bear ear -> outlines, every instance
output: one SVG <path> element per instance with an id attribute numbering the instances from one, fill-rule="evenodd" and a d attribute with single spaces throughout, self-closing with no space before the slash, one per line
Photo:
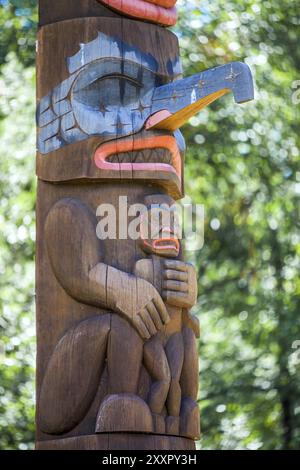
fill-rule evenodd
<path id="1" fill-rule="evenodd" d="M 165 26 L 172 26 L 176 24 L 178 17 L 177 11 L 175 7 L 177 0 L 99 0 L 97 1 L 115 11 L 130 17 L 148 21 Z"/>

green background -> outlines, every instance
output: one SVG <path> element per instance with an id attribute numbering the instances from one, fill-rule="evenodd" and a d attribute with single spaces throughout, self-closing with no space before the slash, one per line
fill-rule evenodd
<path id="1" fill-rule="evenodd" d="M 185 74 L 189 75 L 213 66 L 236 60 L 245 60 L 251 67 L 256 83 L 256 101 L 237 107 L 229 94 L 190 120 L 184 129 L 188 150 L 186 160 L 186 192 L 194 201 L 205 206 L 205 243 L 202 250 L 194 254 L 199 276 L 199 301 L 196 310 L 201 322 L 200 360 L 201 368 L 201 389 L 199 399 L 202 417 L 201 449 L 297 449 L 300 443 L 300 222 L 299 215 L 300 181 L 299 147 L 300 101 L 300 54 L 299 39 L 300 11 L 298 0 L 225 0 L 180 0 L 179 5 L 180 19 L 175 29 L 180 39 Z M 36 0 L 0 0 L 0 449 L 28 449 L 34 446 L 34 377 L 35 347 L 34 302 L 35 178 L 35 68 L 35 40 L 37 19 Z"/>

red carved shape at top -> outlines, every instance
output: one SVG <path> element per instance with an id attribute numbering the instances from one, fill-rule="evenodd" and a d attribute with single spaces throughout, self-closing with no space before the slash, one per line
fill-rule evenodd
<path id="1" fill-rule="evenodd" d="M 145 20 L 166 26 L 171 26 L 175 24 L 177 20 L 177 12 L 175 5 L 177 0 L 97 0 L 114 10 L 122 13 L 125 15 L 142 20 Z"/>

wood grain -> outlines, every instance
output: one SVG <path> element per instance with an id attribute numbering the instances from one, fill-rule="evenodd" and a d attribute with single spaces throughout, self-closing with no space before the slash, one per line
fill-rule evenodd
<path id="1" fill-rule="evenodd" d="M 117 13 L 101 4 L 96 0 L 39 0 L 39 26 L 41 27 L 45 25 L 70 19 L 85 17 L 118 17 Z"/>
<path id="2" fill-rule="evenodd" d="M 171 436 L 149 435 L 141 434 L 127 435 L 119 433 L 113 434 L 97 434 L 49 441 L 37 442 L 36 449 L 39 450 L 191 450 L 195 450 L 195 442 L 189 439 Z"/>
<path id="3" fill-rule="evenodd" d="M 157 64 L 157 79 L 161 84 L 168 81 L 178 72 L 176 64 L 179 56 L 178 40 L 175 35 L 170 32 L 149 24 L 143 24 L 118 18 L 94 18 L 79 18 L 62 21 L 47 25 L 40 29 L 38 36 L 37 71 L 37 96 L 40 106 L 45 106 L 45 114 L 50 103 L 41 102 L 58 86 L 70 79 L 66 59 L 78 53 L 81 43 L 86 44 L 96 39 L 99 33 L 118 38 L 132 48 L 138 43 L 138 49 Z M 58 144 L 57 150 L 51 151 L 45 155 L 37 153 L 37 176 L 43 180 L 52 182 L 82 180 L 98 180 L 139 179 L 143 181 L 157 181 L 176 198 L 181 197 L 183 176 L 178 174 L 182 169 L 182 163 L 176 163 L 177 171 L 161 171 L 156 165 L 152 170 L 147 167 L 143 168 L 139 166 L 119 169 L 100 168 L 95 164 L 94 157 L 95 151 L 103 142 L 103 137 L 98 136 L 81 137 L 87 140 L 73 142 L 60 149 Z M 60 95 L 60 106 L 66 106 L 66 97 L 61 90 Z M 54 128 L 48 132 L 57 133 L 59 128 Z M 130 146 L 134 149 L 134 141 L 132 137 Z M 147 138 L 151 137 L 151 132 L 147 132 Z M 139 41 L 142 36 L 144 41 Z"/>
<path id="4" fill-rule="evenodd" d="M 64 434 L 76 426 L 83 418 L 87 412 L 96 392 L 103 369 L 111 320 L 109 315 L 93 317 L 80 323 L 76 327 L 69 330 L 57 344 L 47 368 L 40 395 L 40 405 L 43 410 L 40 420 L 40 427 L 46 434 Z"/>
<path id="5" fill-rule="evenodd" d="M 135 216 L 123 213 L 133 204 L 172 204 L 183 195 L 183 175 L 184 147 L 179 133 L 143 129 L 150 112 L 149 97 L 154 87 L 166 85 L 180 76 L 178 40 L 174 34 L 156 25 L 125 19 L 96 0 L 51 2 L 40 0 L 40 29 L 38 35 L 38 101 L 39 151 L 37 155 L 38 192 L 37 197 L 37 397 L 37 449 L 194 449 L 193 440 L 198 438 L 197 393 L 198 368 L 195 341 L 196 324 L 188 310 L 194 305 L 197 295 L 195 271 L 183 258 L 180 242 L 170 228 L 158 225 L 158 234 L 170 232 L 168 249 L 162 239 L 147 239 L 148 249 L 142 240 L 123 236 Z M 153 0 L 146 2 L 148 10 L 171 14 L 176 0 Z M 116 213 L 114 238 L 106 237 L 103 219 L 108 207 Z M 127 201 L 127 207 L 120 209 L 120 199 Z M 138 9 L 142 1 L 130 5 Z M 141 218 L 134 220 L 138 227 L 141 223 Z"/>

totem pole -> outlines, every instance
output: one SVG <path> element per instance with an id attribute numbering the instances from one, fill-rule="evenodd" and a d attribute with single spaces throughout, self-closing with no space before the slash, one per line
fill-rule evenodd
<path id="1" fill-rule="evenodd" d="M 188 78 L 182 78 L 177 37 L 166 28 L 176 23 L 175 0 L 39 0 L 40 24 L 37 47 L 38 111 L 37 166 L 38 186 L 37 209 L 37 449 L 193 449 L 199 436 L 199 415 L 197 403 L 198 377 L 198 358 L 196 341 L 199 331 L 197 320 L 190 312 L 197 299 L 197 282 L 194 267 L 184 261 L 180 242 L 174 224 L 158 221 L 153 235 L 140 230 L 140 236 L 134 239 L 124 235 L 124 222 L 118 210 L 120 199 L 125 197 L 128 205 L 142 204 L 148 209 L 140 215 L 140 223 L 153 206 L 171 213 L 174 201 L 182 198 L 185 143 L 179 128 L 202 108 L 231 90 L 237 103 L 253 99 L 252 75 L 245 64 L 237 62 L 205 71 Z M 98 209 L 102 205 L 116 207 L 116 237 L 102 237 Z"/>

